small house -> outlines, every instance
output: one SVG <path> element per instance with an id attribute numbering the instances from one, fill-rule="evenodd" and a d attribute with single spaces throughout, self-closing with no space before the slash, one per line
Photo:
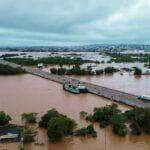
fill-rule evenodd
<path id="1" fill-rule="evenodd" d="M 39 63 L 37 66 L 37 68 L 42 69 L 44 67 L 43 63 Z"/>

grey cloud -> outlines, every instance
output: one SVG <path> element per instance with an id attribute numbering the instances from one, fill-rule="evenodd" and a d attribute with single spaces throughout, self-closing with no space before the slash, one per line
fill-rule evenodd
<path id="1" fill-rule="evenodd" d="M 140 41 L 147 42 L 148 40 L 148 34 L 150 31 L 148 27 L 150 24 L 150 20 L 149 22 L 150 15 L 149 11 L 150 7 L 150 0 L 145 1 L 143 0 L 126 0 L 122 1 L 118 0 L 65 0 L 0 0 L 0 46 L 4 44 L 7 45 L 14 43 L 20 45 L 24 44 L 34 45 L 35 43 L 40 45 L 45 44 L 49 45 L 64 44 L 64 45 L 69 43 L 74 44 L 100 43 L 119 42 L 130 42 L 131 38 L 136 42 Z"/>

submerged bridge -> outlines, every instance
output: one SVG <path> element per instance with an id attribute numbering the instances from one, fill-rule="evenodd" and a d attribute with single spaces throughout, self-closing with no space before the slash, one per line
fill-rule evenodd
<path id="1" fill-rule="evenodd" d="M 13 63 L 7 62 L 3 60 L 0 60 L 0 63 L 6 64 L 11 66 L 15 68 L 16 67 L 20 67 L 28 73 L 32 74 L 33 75 L 39 76 L 46 79 L 62 84 L 68 81 L 70 81 L 70 83 L 75 84 L 79 83 L 79 82 L 86 86 L 87 90 L 88 88 L 89 93 L 91 93 L 99 96 L 104 97 L 113 101 L 125 104 L 131 106 L 146 107 L 150 107 L 150 102 L 146 101 L 139 100 L 137 95 L 135 95 L 131 94 L 116 90 L 101 86 L 86 82 L 81 81 L 77 79 L 76 79 L 66 76 L 55 75 L 44 71 L 42 70 L 29 67 L 21 66 Z"/>

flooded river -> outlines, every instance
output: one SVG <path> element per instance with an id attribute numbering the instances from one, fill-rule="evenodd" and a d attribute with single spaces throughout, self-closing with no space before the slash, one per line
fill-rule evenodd
<path id="1" fill-rule="evenodd" d="M 94 107 L 98 107 L 103 106 L 107 104 L 111 104 L 111 101 L 91 94 L 74 95 L 70 93 L 63 91 L 61 85 L 32 75 L 26 74 L 27 75 L 11 76 L 0 76 L 0 110 L 8 113 L 12 118 L 12 123 L 21 124 L 20 114 L 24 112 L 35 112 L 39 113 L 39 117 L 46 112 L 49 108 L 56 108 L 60 112 L 67 115 L 72 118 L 78 123 L 78 127 L 82 127 L 88 124 L 85 120 L 80 119 L 79 112 L 84 110 L 91 113 Z M 56 144 L 52 144 L 48 142 L 45 132 L 45 130 L 39 130 L 39 135 L 41 140 L 45 143 L 44 146 L 37 146 L 33 144 L 26 145 L 25 148 L 27 150 L 93 150 L 125 150 L 129 149 L 140 150 L 150 150 L 150 138 L 148 135 L 134 136 L 129 135 L 125 137 L 119 137 L 113 134 L 110 128 L 104 129 L 100 129 L 95 123 L 95 129 L 98 133 L 98 137 L 96 139 L 92 138 L 86 138 L 68 137 L 63 141 Z M 13 150 L 17 150 L 18 144 L 14 143 L 10 144 L 6 143 L 7 144 L 0 144 L 0 150 L 4 149 Z M 123 111 L 130 108 L 124 105 L 118 105 Z"/>
<path id="2" fill-rule="evenodd" d="M 72 76 L 70 77 L 76 78 L 80 80 L 88 82 L 102 86 L 118 90 L 129 93 L 139 95 L 150 95 L 150 75 L 134 76 L 133 73 L 126 72 L 124 71 L 122 76 L 120 73 L 120 72 L 112 74 L 107 75 L 103 75 L 81 76 Z M 143 73 L 145 70 L 149 70 L 150 72 L 150 69 L 145 68 L 142 63 L 116 63 L 110 64 L 107 63 L 103 64 L 96 64 L 92 66 L 93 70 L 99 69 L 103 69 L 106 67 L 112 67 L 112 66 L 119 69 L 124 67 L 127 68 L 131 68 L 136 66 L 142 69 Z M 50 68 L 56 67 L 60 67 L 56 65 L 52 65 L 42 69 L 45 71 L 50 72 Z M 84 64 L 83 63 L 82 68 L 87 68 L 90 64 Z M 69 66 L 63 66 L 66 68 Z"/>
<path id="3" fill-rule="evenodd" d="M 102 86 L 114 89 L 125 92 L 137 95 L 150 95 L 150 75 L 143 75 L 139 77 L 139 76 L 130 75 L 129 73 L 125 73 L 122 75 L 118 74 L 120 73 L 115 73 L 113 74 L 108 75 L 92 76 L 73 76 L 73 77 L 78 79 L 84 81 L 96 84 Z"/>

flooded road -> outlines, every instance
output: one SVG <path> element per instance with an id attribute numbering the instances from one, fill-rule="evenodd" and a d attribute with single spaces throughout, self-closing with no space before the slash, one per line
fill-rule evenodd
<path id="1" fill-rule="evenodd" d="M 150 95 L 150 76 L 148 75 L 143 75 L 139 77 L 132 75 L 128 74 L 130 73 L 125 73 L 122 75 L 119 74 L 119 73 L 116 73 L 108 75 L 90 76 L 73 76 L 73 77 L 83 81 L 89 82 L 95 84 L 106 87 L 113 89 L 114 89 L 125 92 L 132 94 L 139 95 Z"/>
<path id="2" fill-rule="evenodd" d="M 150 95 L 150 75 L 148 75 L 134 76 L 133 73 L 126 72 L 124 71 L 122 76 L 120 73 L 120 72 L 112 74 L 102 75 L 95 75 L 87 76 L 89 75 L 83 76 L 71 76 L 71 77 L 79 79 L 79 80 L 88 82 L 102 86 L 125 92 L 132 94 L 139 95 Z M 92 66 L 93 70 L 99 69 L 103 69 L 106 67 L 112 67 L 112 66 L 119 69 L 124 67 L 127 68 L 131 68 L 136 66 L 142 69 L 143 73 L 145 70 L 149 70 L 150 72 L 150 69 L 145 68 L 142 63 L 116 63 L 110 64 L 107 63 L 103 64 L 96 64 Z M 59 67 L 59 65 L 52 65 L 42 69 L 45 71 L 50 72 L 50 68 L 57 67 Z M 82 68 L 87 68 L 90 64 L 84 64 L 83 63 Z M 66 68 L 69 66 L 63 66 Z"/>
<path id="3" fill-rule="evenodd" d="M 63 91 L 61 85 L 51 81 L 34 76 L 27 74 L 26 75 L 12 76 L 0 76 L 0 110 L 5 112 L 9 114 L 12 118 L 12 123 L 16 123 L 21 124 L 21 119 L 20 115 L 24 112 L 35 112 L 39 113 L 39 117 L 46 112 L 49 108 L 55 108 L 61 113 L 65 114 L 74 119 L 78 123 L 78 127 L 82 127 L 87 125 L 88 123 L 81 119 L 80 120 L 79 111 L 86 111 L 91 113 L 94 107 L 99 107 L 103 106 L 107 104 L 111 104 L 111 101 L 94 95 L 88 94 L 74 95 L 70 93 Z M 45 130 L 39 130 L 39 134 L 40 138 L 45 144 L 44 146 L 37 146 L 33 144 L 27 145 L 25 147 L 26 150 L 88 150 L 92 149 L 97 150 L 124 150 L 128 149 L 143 150 L 150 150 L 150 137 L 146 135 L 137 136 L 133 136 L 119 137 L 113 134 L 110 128 L 104 129 L 100 129 L 98 125 L 95 124 L 95 129 L 98 133 L 98 137 L 96 139 L 92 138 L 86 138 L 68 137 L 63 141 L 56 144 L 52 144 L 48 142 L 45 132 Z M 18 143 L 8 144 L 0 144 L 0 149 L 17 150 Z M 123 111 L 130 108 L 124 105 L 118 105 Z"/>

